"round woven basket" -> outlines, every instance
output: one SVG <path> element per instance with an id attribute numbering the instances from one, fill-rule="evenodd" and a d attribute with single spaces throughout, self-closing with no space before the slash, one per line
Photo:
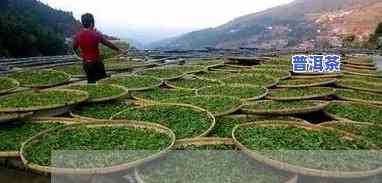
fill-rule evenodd
<path id="1" fill-rule="evenodd" d="M 142 122 L 132 121 L 118 122 L 114 122 L 106 121 L 104 122 L 91 122 L 84 124 L 72 124 L 59 127 L 42 132 L 31 138 L 23 143 L 20 151 L 20 155 L 23 162 L 27 167 L 38 172 L 59 174 L 80 175 L 106 174 L 128 170 L 132 169 L 159 158 L 163 156 L 170 151 L 173 146 L 175 142 L 175 134 L 169 129 L 163 126 L 157 124 Z M 79 169 L 65 168 L 61 168 L 45 166 L 41 166 L 28 161 L 25 155 L 25 149 L 32 145 L 38 143 L 37 139 L 43 136 L 52 132 L 57 131 L 67 130 L 73 128 L 80 127 L 85 126 L 90 128 L 105 127 L 120 127 L 137 128 L 149 130 L 153 130 L 159 133 L 165 134 L 171 138 L 171 142 L 169 146 L 161 151 L 153 155 L 147 157 L 143 159 L 134 161 L 127 163 L 109 167 L 101 168 L 87 168 Z"/>
<path id="2" fill-rule="evenodd" d="M 264 122 L 273 120 L 282 121 L 289 121 L 298 123 L 311 124 L 311 123 L 303 119 L 290 116 L 270 116 L 252 115 L 241 114 L 238 114 L 234 115 L 224 116 L 227 118 L 229 118 L 241 120 L 244 122 L 242 123 L 255 122 Z"/>
<path id="3" fill-rule="evenodd" d="M 356 75 L 362 76 L 377 77 L 382 77 L 381 75 L 374 74 L 368 73 L 363 73 L 347 70 L 343 70 L 342 73 Z"/>
<path id="4" fill-rule="evenodd" d="M 328 178 L 357 178 L 374 176 L 380 174 L 382 171 L 382 167 L 374 170 L 364 171 L 353 171 L 355 172 L 338 171 L 336 172 L 316 169 L 308 168 L 297 165 L 290 164 L 286 162 L 283 162 L 278 160 L 274 160 L 260 153 L 255 151 L 248 148 L 239 141 L 236 136 L 236 133 L 239 128 L 245 128 L 259 126 L 292 126 L 306 129 L 307 130 L 316 130 L 318 131 L 323 129 L 328 130 L 333 130 L 332 128 L 328 128 L 319 126 L 308 125 L 300 123 L 292 123 L 288 122 L 280 123 L 274 123 L 265 122 L 261 123 L 249 123 L 236 126 L 233 130 L 232 134 L 234 142 L 239 149 L 240 149 L 250 157 L 257 161 L 268 165 L 277 169 L 301 175 L 308 176 Z M 340 133 L 342 138 L 349 139 L 358 139 L 357 137 L 349 133 Z M 371 147 L 378 149 L 375 145 L 371 145 Z"/>
<path id="5" fill-rule="evenodd" d="M 0 109 L 0 112 L 36 112 L 50 110 L 58 110 L 61 108 L 67 108 L 72 106 L 86 101 L 89 97 L 88 93 L 86 92 L 76 90 L 58 89 L 52 89 L 48 91 L 64 91 L 76 93 L 83 95 L 83 97 L 76 100 L 71 101 L 67 103 L 54 105 L 37 107 L 31 107 L 13 108 L 4 108 Z M 17 93 L 15 94 L 7 95 L 9 96 L 13 95 L 17 95 Z"/>
<path id="6" fill-rule="evenodd" d="M 121 67 L 119 68 L 107 68 L 107 66 L 105 66 L 106 71 L 111 71 L 122 72 L 131 70 L 135 69 L 144 68 L 149 68 L 157 66 L 159 64 L 151 63 L 147 64 L 143 64 L 143 63 L 139 65 L 140 64 L 136 65 L 122 65 L 124 63 L 119 63 L 121 64 Z"/>
<path id="7" fill-rule="evenodd" d="M 269 91 L 270 90 L 265 87 L 262 88 L 266 91 L 261 95 L 259 96 L 250 97 L 252 98 L 241 99 L 243 102 L 248 101 L 252 101 L 261 99 L 267 96 L 269 92 Z M 235 84 L 231 86 L 253 86 L 257 87 L 255 85 L 251 85 L 239 84 Z M 204 88 L 200 88 L 202 89 L 196 90 L 196 95 L 200 95 L 199 90 L 204 89 Z M 210 86 L 208 87 L 204 87 L 207 88 L 213 87 L 214 86 Z"/>
<path id="8" fill-rule="evenodd" d="M 333 119 L 338 121 L 351 122 L 363 122 L 361 121 L 354 121 L 346 118 L 340 117 L 334 114 L 330 113 L 326 111 L 324 111 L 326 115 Z M 356 102 L 350 101 L 331 101 L 331 103 L 342 103 L 355 104 L 359 104 L 363 105 L 370 106 L 370 108 L 381 108 L 381 106 L 365 103 Z M 367 123 L 369 122 L 364 122 Z"/>
<path id="9" fill-rule="evenodd" d="M 357 90 L 369 92 L 382 93 L 382 91 L 377 89 L 366 88 L 362 87 L 355 86 L 344 84 L 343 84 L 339 81 L 335 82 L 336 86 L 344 88 Z M 350 79 L 351 80 L 352 80 L 365 83 L 368 84 L 373 84 L 375 83 L 363 82 L 362 80 Z M 374 85 L 379 85 L 377 84 L 376 84 Z"/>
<path id="10" fill-rule="evenodd" d="M 266 69 L 258 68 L 254 68 L 253 71 L 256 75 L 256 72 L 261 72 L 257 74 L 261 74 L 269 71 L 270 70 L 274 70 L 278 71 L 278 70 L 283 72 L 283 70 L 279 69 Z M 290 73 L 282 77 L 278 77 L 274 76 L 276 78 L 280 80 L 284 80 L 288 79 L 292 77 L 292 75 L 289 71 L 288 73 Z"/>
<path id="11" fill-rule="evenodd" d="M 342 96 L 337 93 L 334 95 L 339 99 L 348 101 L 359 102 L 367 104 L 380 105 L 382 105 L 382 101 L 363 100 L 363 99 L 347 97 L 346 96 Z M 368 93 L 372 95 L 380 95 L 382 98 L 382 94 L 379 94 L 371 92 L 362 92 L 362 94 L 366 94 L 367 95 Z M 349 89 L 343 89 L 341 90 L 352 91 L 357 92 L 357 91 Z"/>
<path id="12" fill-rule="evenodd" d="M 150 86 L 138 88 L 129 88 L 125 87 L 129 92 L 136 91 L 141 91 L 153 89 L 159 87 L 164 84 L 164 81 L 163 80 L 159 80 L 161 81 L 156 84 L 151 86 Z M 99 83 L 104 84 L 108 84 L 108 78 L 104 79 L 100 81 L 99 82 Z M 115 76 L 118 77 L 124 77 L 122 76 Z M 144 76 L 147 77 L 152 77 L 150 76 Z M 119 84 L 114 84 L 117 85 Z"/>
<path id="13" fill-rule="evenodd" d="M 35 118 L 29 122 L 32 123 L 49 123 L 53 122 L 65 124 L 83 123 L 85 121 L 70 119 L 72 118 Z M 0 151 L 0 158 L 16 158 L 20 157 L 20 152 L 18 151 Z"/>
<path id="14" fill-rule="evenodd" d="M 89 98 L 86 102 L 91 103 L 97 103 L 109 101 L 114 100 L 127 96 L 129 92 L 128 93 L 128 89 L 124 87 L 119 85 L 112 84 L 109 86 L 123 90 L 124 92 L 121 93 L 117 95 L 113 96 L 98 98 L 93 99 Z M 90 85 L 102 85 L 100 84 L 87 84 Z M 77 89 L 73 89 L 71 90 L 75 90 Z M 72 85 L 75 86 L 77 85 Z M 69 88 L 70 90 L 70 85 Z M 83 90 L 78 90 L 81 91 Z"/>
<path id="15" fill-rule="evenodd" d="M 165 81 L 165 85 L 171 88 L 176 89 L 191 90 L 196 90 L 198 89 L 185 88 L 174 85 L 176 84 L 171 84 L 171 82 L 167 81 Z M 201 80 L 215 82 L 219 83 L 219 85 L 223 85 L 224 83 L 222 81 L 218 80 L 213 80 L 205 78 L 197 77 L 196 75 L 195 79 L 199 79 Z"/>
<path id="16" fill-rule="evenodd" d="M 332 80 L 323 81 L 314 83 L 304 84 L 291 85 L 287 84 L 278 84 L 277 87 L 280 88 L 295 88 L 310 87 L 323 86 L 336 83 L 337 80 L 335 79 L 330 79 Z"/>
<path id="17" fill-rule="evenodd" d="M 336 90 L 337 89 L 332 88 L 332 91 L 328 92 L 329 93 L 325 93 L 314 95 L 301 96 L 291 97 L 277 97 L 267 96 L 266 99 L 273 100 L 282 101 L 299 100 L 305 100 L 321 98 L 327 97 L 335 94 Z"/>
<path id="18" fill-rule="evenodd" d="M 321 111 L 330 104 L 330 102 L 318 101 L 314 101 L 316 105 L 314 106 L 307 107 L 303 108 L 289 109 L 269 110 L 264 110 L 266 109 L 261 110 L 247 109 L 246 110 L 245 105 L 242 109 L 243 112 L 248 114 L 267 115 L 286 115 L 305 114 Z M 266 101 L 262 101 L 265 102 L 270 102 L 270 100 Z"/>
<path id="19" fill-rule="evenodd" d="M 0 79 L 5 79 L 9 81 L 14 85 L 13 87 L 1 90 L 0 91 L 0 95 L 8 93 L 13 91 L 17 89 L 20 85 L 20 84 L 17 80 L 10 78 L 2 78 Z"/>
<path id="20" fill-rule="evenodd" d="M 197 146 L 216 145 L 235 145 L 233 139 L 229 138 L 220 138 L 206 137 L 203 137 L 199 138 L 195 138 L 180 140 L 175 143 L 174 148 L 178 148 L 190 146 Z M 137 182 L 138 183 L 145 183 L 140 174 L 139 168 L 138 170 L 137 167 L 134 171 L 134 178 Z M 296 174 L 295 176 L 291 176 L 291 178 L 287 181 L 284 183 L 297 183 L 298 181 L 298 177 Z"/>
<path id="21" fill-rule="evenodd" d="M 147 99 L 138 95 L 134 93 L 130 93 L 130 95 L 133 99 L 138 101 L 142 103 L 150 104 L 150 103 L 154 104 L 156 103 L 160 103 L 159 101 L 150 99 Z M 193 93 L 194 95 L 194 90 L 186 89 L 177 89 L 175 90 L 184 91 L 189 91 Z"/>
<path id="22" fill-rule="evenodd" d="M 185 76 L 186 74 L 187 76 L 187 73 L 184 73 L 180 74 L 176 76 L 164 78 L 161 77 L 157 77 L 165 81 L 168 80 L 173 80 L 181 78 Z M 145 70 L 146 71 L 159 69 L 157 68 L 150 68 L 152 69 L 147 69 L 140 71 L 137 72 L 137 74 L 144 75 Z"/>
<path id="23" fill-rule="evenodd" d="M 139 108 L 143 108 L 155 106 L 175 106 L 191 108 L 192 109 L 199 112 L 203 112 L 206 113 L 210 120 L 211 120 L 209 128 L 199 135 L 191 138 L 197 138 L 206 136 L 211 132 L 215 125 L 216 121 L 216 120 L 212 113 L 206 110 L 199 107 L 187 104 L 171 103 L 157 103 L 155 104 L 144 104 L 141 106 L 137 107 L 139 110 Z M 122 111 L 121 111 L 110 118 L 110 120 L 115 121 L 127 121 L 125 120 L 117 120 L 114 118 L 125 111 L 126 110 Z M 180 140 L 182 139 L 178 139 L 176 140 Z M 151 122 L 154 123 L 155 125 L 155 122 Z M 128 108 L 127 110 L 129 110 Z"/>
<path id="24" fill-rule="evenodd" d="M 39 84 L 41 85 L 33 84 L 30 85 L 26 84 L 21 85 L 24 87 L 31 88 L 35 88 L 39 89 L 52 87 L 57 86 L 64 84 L 69 83 L 71 79 L 71 76 L 70 75 L 66 73 L 61 71 L 57 71 L 52 69 L 45 69 L 45 70 L 53 72 L 58 73 L 65 76 L 65 80 L 62 80 L 62 81 L 58 83 L 48 84 Z"/>

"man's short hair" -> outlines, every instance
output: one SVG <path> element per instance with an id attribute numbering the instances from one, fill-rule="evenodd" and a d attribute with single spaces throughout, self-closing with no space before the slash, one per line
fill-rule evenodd
<path id="1" fill-rule="evenodd" d="M 89 28 L 93 25 L 94 25 L 95 22 L 94 17 L 92 14 L 88 13 L 87 13 L 83 15 L 82 14 L 81 20 L 84 27 L 85 28 Z"/>

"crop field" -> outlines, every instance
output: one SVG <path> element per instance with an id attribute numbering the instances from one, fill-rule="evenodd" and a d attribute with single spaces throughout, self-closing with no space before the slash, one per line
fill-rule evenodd
<path id="1" fill-rule="evenodd" d="M 43 173 L 59 173 L 64 170 L 70 174 L 91 174 L 92 168 L 104 174 L 124 171 L 138 182 L 204 182 L 224 182 L 231 179 L 236 182 L 287 183 L 296 183 L 305 177 L 315 177 L 321 182 L 338 180 L 346 182 L 346 178 L 355 178 L 377 183 L 382 173 L 382 156 L 376 156 L 382 147 L 382 76 L 371 56 L 363 55 L 345 57 L 341 68 L 343 72 L 314 75 L 291 72 L 290 54 L 254 60 L 243 57 L 227 59 L 186 59 L 184 63 L 165 64 L 161 62 L 149 62 L 129 59 L 114 59 L 105 65 L 109 76 L 95 84 L 86 84 L 84 72 L 79 64 L 54 67 L 50 69 L 26 69 L 0 76 L 0 166 L 13 167 L 9 160 L 15 160 L 29 171 Z M 65 150 L 88 151 L 136 151 L 119 158 L 107 155 L 94 158 L 86 157 L 78 161 L 71 159 L 65 160 L 59 165 L 52 163 L 52 152 Z M 226 155 L 214 154 L 221 151 L 234 152 Z M 209 151 L 198 156 L 189 152 Z M 176 151 L 189 151 L 179 155 Z M 149 164 L 154 160 L 160 164 Z M 369 152 L 360 154 L 348 152 Z"/>

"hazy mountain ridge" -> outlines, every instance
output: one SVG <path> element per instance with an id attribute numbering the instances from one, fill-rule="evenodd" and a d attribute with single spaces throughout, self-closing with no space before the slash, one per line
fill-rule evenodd
<path id="1" fill-rule="evenodd" d="M 351 34 L 356 35 L 357 39 L 367 39 L 368 35 L 376 28 L 378 21 L 382 21 L 382 11 L 376 11 L 382 7 L 382 0 L 297 0 L 289 4 L 276 7 L 260 12 L 240 17 L 233 20 L 221 26 L 214 28 L 206 29 L 189 33 L 182 36 L 161 41 L 151 45 L 155 47 L 175 49 L 191 49 L 207 47 L 228 48 L 248 47 L 267 48 L 300 47 L 312 47 L 327 42 L 332 45 L 339 46 L 343 36 Z"/>

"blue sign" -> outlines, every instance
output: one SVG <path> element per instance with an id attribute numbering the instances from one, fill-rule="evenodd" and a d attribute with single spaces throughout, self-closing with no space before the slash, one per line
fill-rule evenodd
<path id="1" fill-rule="evenodd" d="M 300 73 L 336 73 L 341 71 L 341 57 L 337 55 L 296 55 L 292 57 L 292 60 L 293 72 Z"/>

